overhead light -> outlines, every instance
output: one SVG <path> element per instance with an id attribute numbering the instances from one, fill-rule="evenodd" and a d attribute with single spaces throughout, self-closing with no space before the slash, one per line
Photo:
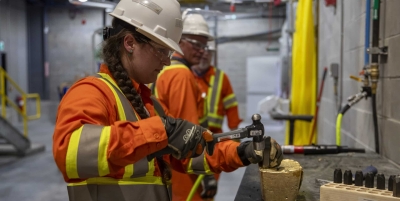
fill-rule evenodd
<path id="1" fill-rule="evenodd" d="M 112 9 L 114 9 L 116 5 L 116 3 L 106 3 L 96 2 L 85 0 L 69 0 L 70 3 L 74 5 L 81 6 L 95 7 L 107 9 L 107 8 Z"/>

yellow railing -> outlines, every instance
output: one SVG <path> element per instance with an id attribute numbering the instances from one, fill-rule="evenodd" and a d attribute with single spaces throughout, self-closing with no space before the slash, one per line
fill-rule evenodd
<path id="1" fill-rule="evenodd" d="M 40 105 L 40 98 L 39 94 L 35 93 L 29 94 L 23 91 L 13 79 L 6 73 L 4 69 L 0 66 L 0 92 L 2 115 L 3 118 L 6 118 L 6 104 L 7 104 L 17 111 L 20 116 L 22 117 L 23 125 L 23 133 L 26 138 L 28 135 L 28 126 L 27 122 L 28 120 L 32 120 L 40 118 L 41 114 Z M 13 101 L 6 95 L 6 91 L 5 84 L 8 81 L 21 95 L 24 106 L 20 109 L 17 104 Z M 27 111 L 27 100 L 30 99 L 35 99 L 36 101 L 36 113 L 37 114 L 28 116 Z"/>

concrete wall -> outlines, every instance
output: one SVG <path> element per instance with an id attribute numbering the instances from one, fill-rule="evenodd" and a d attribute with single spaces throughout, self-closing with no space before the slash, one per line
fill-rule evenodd
<path id="1" fill-rule="evenodd" d="M 219 44 L 217 48 L 218 54 L 217 63 L 217 67 L 225 71 L 228 75 L 239 104 L 240 117 L 246 121 L 251 121 L 246 118 L 246 97 L 247 93 L 246 74 L 246 62 L 247 57 L 262 56 L 274 54 L 279 54 L 279 52 L 270 53 L 266 51 L 267 46 L 269 43 L 266 38 L 258 39 L 250 39 L 244 39 L 244 40 L 228 42 Z M 220 21 L 218 23 L 218 37 L 243 36 L 275 30 L 280 28 L 282 22 L 277 19 L 272 19 L 270 23 L 267 18 L 260 18 L 258 19 L 243 19 Z M 276 41 L 275 41 L 271 42 L 273 46 Z"/>
<path id="2" fill-rule="evenodd" d="M 2 0 L 0 3 L 0 41 L 4 41 L 4 48 L 7 55 L 7 69 L 8 73 L 11 77 L 23 90 L 27 91 L 27 67 L 28 63 L 27 54 L 27 27 L 26 4 L 24 0 Z M 13 100 L 16 93 L 15 89 L 11 89 L 13 90 L 9 90 L 9 95 Z"/>
<path id="3" fill-rule="evenodd" d="M 100 28 L 103 28 L 103 10 L 100 9 L 84 8 L 76 10 L 71 10 L 67 8 L 59 8 L 56 7 L 47 9 L 47 26 L 49 31 L 47 35 L 48 42 L 47 51 L 50 70 L 50 100 L 58 100 L 59 98 L 57 90 L 57 86 L 64 82 L 69 82 L 74 81 L 76 76 L 80 76 L 86 73 L 91 74 L 95 72 L 96 66 L 94 59 L 92 47 L 92 38 L 94 31 Z M 86 23 L 81 23 L 84 19 Z M 97 40 L 97 44 L 102 41 Z"/>
<path id="4" fill-rule="evenodd" d="M 342 85 L 342 89 L 339 93 L 339 100 L 342 100 L 342 105 L 347 104 L 347 97 L 360 91 L 361 83 L 351 80 L 348 76 L 353 75 L 358 76 L 358 72 L 364 67 L 364 51 L 366 4 L 366 0 L 350 1 L 339 1 L 335 12 L 334 7 L 326 7 L 324 1 L 320 0 L 319 5 L 319 56 L 318 68 L 320 75 L 324 67 L 328 67 L 333 63 L 340 63 L 342 70 L 342 78 L 340 82 Z M 399 164 L 400 164 L 400 158 L 398 144 L 400 141 L 400 136 L 398 132 L 400 128 L 400 107 L 397 106 L 400 102 L 400 95 L 394 90 L 400 86 L 400 71 L 397 65 L 400 63 L 398 55 L 400 51 L 400 23 L 398 10 L 400 7 L 400 1 L 394 0 L 382 0 L 381 7 L 381 45 L 387 45 L 389 48 L 388 62 L 381 65 L 380 70 L 381 75 L 378 84 L 377 101 L 380 137 L 380 151 L 383 156 Z M 354 147 L 362 147 L 371 151 L 375 151 L 371 103 L 370 98 L 367 101 L 363 100 L 351 108 L 344 116 L 342 122 L 342 144 Z M 333 78 L 327 77 L 320 107 L 320 117 L 318 121 L 318 143 L 335 144 L 335 127 L 337 110 L 335 98 L 333 90 Z M 341 46 L 341 33 L 343 33 L 343 44 Z M 341 21 L 343 21 L 343 32 L 341 30 Z M 343 8 L 343 18 L 340 16 Z M 319 83 L 322 78 L 319 74 Z"/>

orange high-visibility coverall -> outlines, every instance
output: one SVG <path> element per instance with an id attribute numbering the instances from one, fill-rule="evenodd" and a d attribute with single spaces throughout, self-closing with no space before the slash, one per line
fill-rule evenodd
<path id="1" fill-rule="evenodd" d="M 53 138 L 53 153 L 56 164 L 62 173 L 66 182 L 70 183 L 83 181 L 88 178 L 69 179 L 66 170 L 66 159 L 67 151 L 71 136 L 73 132 L 85 124 L 102 125 L 111 126 L 109 145 L 106 151 L 110 173 L 104 177 L 120 179 L 124 176 L 125 166 L 132 164 L 149 155 L 166 147 L 168 143 L 167 135 L 160 117 L 156 116 L 151 96 L 151 91 L 145 85 L 136 83 L 133 79 L 134 86 L 142 98 L 144 105 L 150 114 L 149 118 L 135 122 L 123 121 L 118 120 L 117 108 L 117 104 L 112 91 L 104 82 L 94 77 L 87 77 L 74 84 L 68 91 L 62 100 L 58 109 L 58 113 Z M 211 171 L 218 173 L 222 171 L 229 172 L 243 166 L 237 152 L 238 143 L 230 142 L 224 142 L 216 145 L 213 156 L 206 155 L 206 159 Z M 189 164 L 189 159 L 185 160 L 177 160 L 169 155 L 165 155 L 164 160 L 171 164 L 172 168 L 178 171 L 185 172 Z M 101 65 L 100 72 L 111 75 L 106 65 Z M 157 163 L 154 163 L 155 169 L 154 176 L 161 176 Z"/>
<path id="2" fill-rule="evenodd" d="M 165 105 L 172 116 L 183 119 L 195 124 L 199 125 L 199 119 L 202 118 L 204 109 L 204 101 L 201 96 L 201 92 L 189 68 L 182 64 L 177 67 L 173 66 L 177 61 L 172 59 L 171 64 L 173 65 L 164 68 L 160 73 L 157 79 L 155 86 L 155 91 L 154 93 L 158 100 Z M 178 55 L 174 54 L 174 57 L 178 57 Z"/>
<path id="3" fill-rule="evenodd" d="M 237 128 L 242 120 L 239 118 L 238 105 L 236 104 L 229 107 L 225 109 L 224 102 L 224 98 L 234 93 L 230 82 L 226 74 L 224 73 L 223 77 L 221 90 L 219 98 L 218 105 L 217 113 L 222 116 L 226 115 L 228 120 L 228 126 L 231 130 Z M 197 179 L 196 175 L 191 175 L 185 174 L 178 172 L 174 172 L 174 179 L 175 177 L 179 178 L 179 182 L 173 183 L 173 191 L 176 199 L 176 194 L 179 194 L 179 200 L 186 200 L 182 198 L 186 195 L 187 196 L 192 188 L 196 179 Z M 206 94 L 206 97 L 209 98 L 209 90 L 212 84 L 219 84 L 217 83 L 210 83 L 211 76 L 215 75 L 215 67 L 211 66 L 203 75 L 199 76 L 195 75 L 195 79 L 200 89 L 201 94 Z M 213 126 L 209 121 L 208 129 L 215 133 L 221 133 L 223 132 L 221 127 Z M 193 200 L 202 200 L 199 196 L 201 191 L 201 187 L 196 193 Z M 214 174 L 215 177 L 218 181 L 219 177 L 219 174 Z"/>
<path id="4" fill-rule="evenodd" d="M 165 67 L 164 70 L 158 76 L 155 87 L 155 92 L 156 96 L 168 109 L 171 114 L 175 117 L 184 119 L 196 124 L 199 124 L 199 119 L 203 116 L 204 106 L 204 102 L 201 96 L 201 90 L 197 84 L 194 76 L 189 67 L 185 66 L 185 68 L 176 68 L 173 66 Z M 174 201 L 186 201 L 190 191 L 194 184 L 198 176 L 196 175 L 190 175 L 177 171 L 172 170 L 172 197 Z M 202 189 L 200 186 L 191 201 L 202 201 L 200 194 Z M 182 58 L 183 57 L 174 53 L 174 57 L 178 57 Z M 172 60 L 172 64 L 177 61 Z M 236 142 L 230 142 L 238 144 Z"/>
<path id="5" fill-rule="evenodd" d="M 227 116 L 228 123 L 228 127 L 232 130 L 237 129 L 241 121 L 242 121 L 239 116 L 238 106 L 237 103 L 229 106 L 224 105 L 224 99 L 229 96 L 234 94 L 231 84 L 227 75 L 224 72 L 223 76 L 222 85 L 218 102 L 217 114 L 221 116 Z M 195 78 L 197 83 L 200 88 L 201 92 L 206 94 L 207 98 L 211 97 L 208 93 L 213 84 L 219 84 L 217 83 L 211 83 L 210 77 L 215 76 L 216 68 L 211 66 L 203 75 L 196 75 L 195 73 Z M 214 133 L 221 133 L 223 132 L 221 127 L 213 126 L 209 122 L 208 129 Z"/>

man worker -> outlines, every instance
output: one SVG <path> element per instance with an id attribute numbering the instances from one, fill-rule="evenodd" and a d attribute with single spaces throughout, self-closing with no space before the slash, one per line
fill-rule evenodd
<path id="1" fill-rule="evenodd" d="M 228 121 L 228 127 L 231 131 L 237 129 L 241 121 L 238 110 L 238 104 L 230 82 L 228 76 L 221 70 L 211 65 L 215 51 L 215 46 L 212 41 L 208 42 L 208 47 L 203 56 L 199 64 L 191 67 L 191 69 L 195 77 L 197 83 L 200 88 L 202 94 L 206 96 L 208 115 L 208 129 L 214 133 L 223 133 L 222 127 L 225 114 Z M 217 192 L 217 181 L 219 178 L 219 173 L 214 175 L 206 175 L 202 181 L 203 189 L 202 194 L 208 195 L 201 197 L 213 198 Z M 209 190 L 208 194 L 205 190 Z"/>
<path id="2" fill-rule="evenodd" d="M 221 133 L 223 132 L 222 128 L 224 117 L 226 114 L 228 122 L 228 128 L 231 130 L 237 129 L 241 121 L 238 110 L 238 103 L 230 82 L 228 76 L 221 70 L 211 65 L 212 58 L 215 52 L 215 47 L 213 43 L 209 41 L 208 50 L 203 55 L 203 57 L 198 65 L 194 65 L 191 69 L 194 75 L 198 85 L 202 93 L 206 95 L 208 112 L 208 129 L 215 133 Z"/>
<path id="3" fill-rule="evenodd" d="M 207 47 L 207 42 L 214 39 L 209 33 L 209 28 L 204 18 L 199 14 L 186 14 L 182 17 L 183 27 L 182 36 L 179 45 L 183 53 L 174 52 L 170 66 L 166 66 L 159 74 L 156 82 L 151 86 L 154 94 L 168 109 L 172 116 L 186 120 L 192 123 L 201 125 L 207 128 L 207 111 L 205 95 L 200 89 L 193 74 L 190 69 L 193 65 L 198 65 L 202 59 Z M 185 174 L 172 170 L 172 197 L 174 201 L 186 201 L 190 191 L 194 184 L 198 176 Z M 203 189 L 199 188 L 191 201 L 203 201 L 200 195 Z"/>

